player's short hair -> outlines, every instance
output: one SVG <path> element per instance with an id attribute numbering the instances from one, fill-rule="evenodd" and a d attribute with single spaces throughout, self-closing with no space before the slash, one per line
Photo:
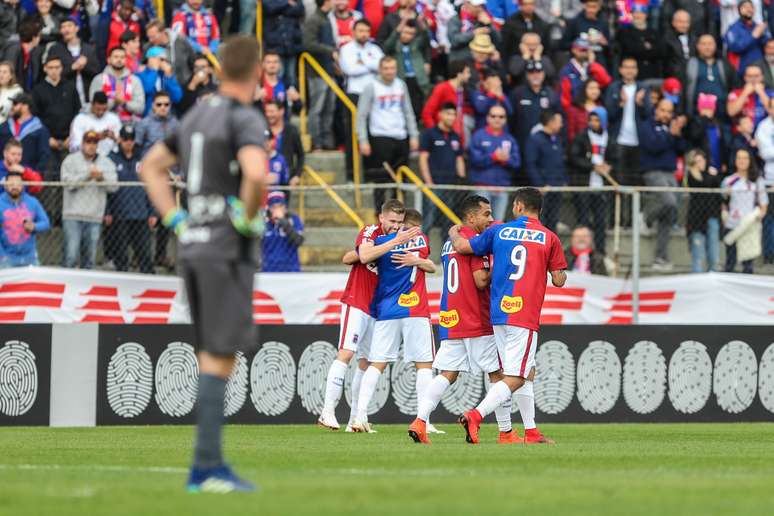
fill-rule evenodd
<path id="1" fill-rule="evenodd" d="M 3 150 L 7 150 L 14 147 L 23 148 L 23 147 L 20 141 L 14 138 L 12 138 L 8 140 L 4 146 Z"/>
<path id="2" fill-rule="evenodd" d="M 384 214 L 391 212 L 398 214 L 402 214 L 406 213 L 406 209 L 404 205 L 400 200 L 395 199 L 391 199 L 383 202 L 381 209 L 381 213 Z"/>
<path id="3" fill-rule="evenodd" d="M 542 209 L 543 199 L 543 195 L 537 188 L 531 187 L 524 187 L 517 190 L 514 197 L 514 204 L 518 202 L 523 203 L 526 209 L 536 213 L 540 213 Z"/>
<path id="4" fill-rule="evenodd" d="M 423 221 L 421 212 L 417 210 L 412 208 L 405 209 L 404 224 L 410 224 L 418 226 L 421 226 Z"/>
<path id="5" fill-rule="evenodd" d="M 240 35 L 229 37 L 219 50 L 219 56 L 222 76 L 224 80 L 244 81 L 251 78 L 260 62 L 260 48 L 258 43 L 254 36 Z"/>
<path id="6" fill-rule="evenodd" d="M 483 203 L 488 205 L 490 204 L 490 200 L 480 195 L 472 194 L 465 197 L 460 204 L 458 208 L 459 217 L 464 220 L 469 214 L 476 212 L 480 209 L 480 204 Z"/>

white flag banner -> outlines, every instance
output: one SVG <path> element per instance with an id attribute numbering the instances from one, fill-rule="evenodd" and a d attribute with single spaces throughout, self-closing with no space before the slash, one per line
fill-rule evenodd
<path id="1" fill-rule="evenodd" d="M 0 322 L 58 323 L 67 322 L 88 322 L 142 324 L 190 323 L 190 318 L 182 282 L 177 277 L 39 267 L 0 270 Z M 713 273 L 642 278 L 640 282 L 640 324 L 736 324 L 757 325 L 774 323 L 774 276 Z M 254 320 L 260 324 L 338 324 L 340 309 L 339 301 L 347 279 L 347 273 L 260 273 L 255 276 L 253 302 Z M 631 324 L 633 311 L 632 288 L 629 280 L 570 273 L 565 288 L 548 287 L 541 315 L 542 324 Z M 437 320 L 443 278 L 437 274 L 428 277 L 429 302 L 434 321 Z"/>

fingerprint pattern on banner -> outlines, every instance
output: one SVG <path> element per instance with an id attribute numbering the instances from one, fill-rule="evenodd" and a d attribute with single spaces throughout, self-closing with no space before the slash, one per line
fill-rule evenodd
<path id="1" fill-rule="evenodd" d="M 761 357 L 760 366 L 758 379 L 759 383 L 758 388 L 759 398 L 763 406 L 770 412 L 774 413 L 774 342 L 767 347 Z"/>
<path id="2" fill-rule="evenodd" d="M 620 396 L 621 380 L 621 363 L 614 346 L 609 342 L 598 340 L 591 342 L 581 355 L 578 361 L 577 372 L 577 379 L 578 399 L 583 409 L 592 414 L 602 414 L 612 409 Z"/>
<path id="3" fill-rule="evenodd" d="M 540 345 L 536 353 L 536 373 L 534 385 L 534 394 L 536 407 L 541 411 L 548 414 L 558 414 L 565 410 L 571 403 L 575 393 L 575 361 L 567 345 L 560 341 L 552 340 Z"/>
<path id="4" fill-rule="evenodd" d="M 38 381 L 38 374 L 35 357 L 28 344 L 17 340 L 7 341 L 0 351 L 0 413 L 9 416 L 21 416 L 31 409 L 37 397 Z"/>
<path id="5" fill-rule="evenodd" d="M 743 341 L 735 340 L 724 345 L 718 353 L 715 360 L 713 390 L 719 407 L 729 413 L 738 413 L 743 411 L 751 405 L 755 397 L 757 386 L 757 378 L 758 370 L 756 357 L 751 347 Z"/>
<path id="6" fill-rule="evenodd" d="M 153 368 L 151 360 L 143 346 L 135 342 L 129 342 L 119 345 L 111 358 L 108 365 L 106 386 L 108 402 L 114 413 L 125 418 L 131 418 L 140 415 L 147 407 L 152 397 L 153 389 Z"/>
<path id="7" fill-rule="evenodd" d="M 299 360 L 298 371 L 297 389 L 303 407 L 309 412 L 315 415 L 320 415 L 324 402 L 324 391 L 328 370 L 336 355 L 336 348 L 327 341 L 316 341 L 305 349 Z"/>
<path id="8" fill-rule="evenodd" d="M 441 399 L 441 403 L 446 410 L 452 414 L 460 414 L 475 407 L 481 399 L 484 390 L 483 385 L 484 381 L 488 383 L 488 375 L 477 372 L 464 372 L 459 374 L 456 382 L 446 389 Z"/>
<path id="9" fill-rule="evenodd" d="M 258 413 L 273 416 L 281 415 L 289 408 L 295 395 L 296 375 L 296 365 L 289 347 L 283 343 L 270 341 L 264 343 L 253 359 L 250 372 L 251 400 Z"/>
<path id="10" fill-rule="evenodd" d="M 390 365 L 387 365 L 384 372 L 380 377 L 367 411 L 368 415 L 373 415 L 383 408 L 389 398 L 390 390 Z M 350 407 L 352 406 L 352 396 L 351 389 L 352 381 L 358 360 L 354 359 L 350 361 L 345 378 L 344 389 L 344 395 L 347 402 Z"/>
<path id="11" fill-rule="evenodd" d="M 416 415 L 417 411 L 416 380 L 416 370 L 413 362 L 404 362 L 401 356 L 393 365 L 390 374 L 393 400 L 401 413 L 408 415 Z"/>
<path id="12" fill-rule="evenodd" d="M 647 414 L 656 410 L 662 403 L 665 395 L 667 378 L 666 360 L 659 346 L 651 341 L 639 341 L 628 352 L 624 362 L 623 379 L 623 390 L 624 400 L 631 410 L 639 414 Z"/>
<path id="13" fill-rule="evenodd" d="M 166 348 L 160 355 L 156 365 L 156 402 L 159 408 L 164 414 L 175 417 L 182 417 L 190 413 L 195 405 L 198 387 L 198 363 L 193 346 L 183 342 L 173 342 L 168 344 Z"/>
<path id="14" fill-rule="evenodd" d="M 248 385 L 248 373 L 247 360 L 242 352 L 237 351 L 233 370 L 226 387 L 225 395 L 224 416 L 230 416 L 236 414 L 242 407 L 247 397 Z"/>
<path id="15" fill-rule="evenodd" d="M 704 408 L 712 392 L 712 377 L 713 365 L 710 357 L 702 343 L 695 341 L 686 341 L 681 343 L 677 350 L 673 353 L 669 361 L 668 394 L 670 401 L 676 411 L 686 414 L 696 413 Z"/>

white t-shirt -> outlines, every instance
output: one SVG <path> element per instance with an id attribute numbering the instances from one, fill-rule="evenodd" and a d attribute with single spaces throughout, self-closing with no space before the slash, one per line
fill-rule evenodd
<path id="1" fill-rule="evenodd" d="M 768 199 L 763 178 L 759 177 L 755 183 L 751 182 L 737 174 L 733 174 L 722 181 L 721 188 L 728 190 L 727 196 L 728 216 L 724 226 L 729 229 L 733 229 L 738 226 L 741 221 L 759 205 L 765 213 L 768 203 Z"/>
<path id="2" fill-rule="evenodd" d="M 634 147 L 639 145 L 636 123 L 636 109 L 635 100 L 637 89 L 636 83 L 625 85 L 622 88 L 626 95 L 626 102 L 623 108 L 623 114 L 620 129 L 617 140 L 617 144 Z"/>
<path id="3" fill-rule="evenodd" d="M 369 119 L 369 132 L 371 136 L 387 137 L 402 140 L 408 137 L 407 126 L 403 109 L 404 98 L 407 94 L 407 90 L 402 80 L 395 78 L 389 86 L 380 80 L 373 80 L 374 97 Z"/>

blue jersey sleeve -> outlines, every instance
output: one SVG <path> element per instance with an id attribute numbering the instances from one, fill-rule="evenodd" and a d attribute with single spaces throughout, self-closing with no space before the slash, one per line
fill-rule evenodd
<path id="1" fill-rule="evenodd" d="M 493 244 L 496 233 L 499 226 L 492 226 L 482 233 L 470 239 L 469 242 L 475 255 L 480 256 L 485 256 L 491 254 L 493 251 Z"/>

